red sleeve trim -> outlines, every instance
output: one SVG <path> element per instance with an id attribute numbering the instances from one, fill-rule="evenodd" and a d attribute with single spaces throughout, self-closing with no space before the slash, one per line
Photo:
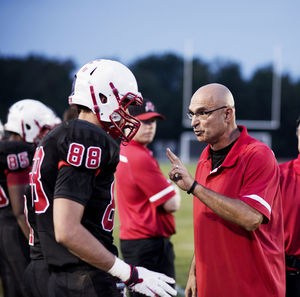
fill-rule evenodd
<path id="1" fill-rule="evenodd" d="M 58 169 L 59 169 L 64 166 L 71 166 L 71 165 L 64 161 L 60 161 L 58 164 Z"/>

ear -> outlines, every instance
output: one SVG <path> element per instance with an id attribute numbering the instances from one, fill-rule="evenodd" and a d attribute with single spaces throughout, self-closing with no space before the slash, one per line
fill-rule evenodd
<path id="1" fill-rule="evenodd" d="M 225 121 L 226 121 L 230 122 L 234 116 L 234 112 L 233 109 L 234 108 L 228 107 L 226 108 L 224 114 L 225 112 Z"/>

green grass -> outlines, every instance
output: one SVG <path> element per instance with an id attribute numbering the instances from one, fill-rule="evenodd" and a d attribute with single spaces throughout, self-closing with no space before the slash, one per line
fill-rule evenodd
<path id="1" fill-rule="evenodd" d="M 181 205 L 179 210 L 175 213 L 176 225 L 176 229 L 177 231 L 175 235 L 173 235 L 171 239 L 174 246 L 176 258 L 175 259 L 176 279 L 177 283 L 181 288 L 185 287 L 188 275 L 190 264 L 194 253 L 193 228 L 192 195 L 189 195 L 185 192 L 181 191 Z M 119 223 L 118 216 L 116 211 L 115 219 L 114 238 L 115 244 L 119 247 Z M 160 164 L 160 168 L 166 177 L 171 167 L 169 163 Z M 195 174 L 196 165 L 186 165 L 193 177 Z"/>

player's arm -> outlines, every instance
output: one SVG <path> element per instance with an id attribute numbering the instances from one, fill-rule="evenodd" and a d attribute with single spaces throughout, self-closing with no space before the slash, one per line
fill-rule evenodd
<path id="1" fill-rule="evenodd" d="M 57 241 L 67 247 L 71 252 L 84 261 L 102 270 L 108 271 L 112 266 L 115 260 L 114 255 L 107 250 L 81 223 L 82 216 L 84 211 L 84 206 L 71 200 L 62 198 L 54 198 L 53 214 L 55 237 Z"/>
<path id="2" fill-rule="evenodd" d="M 221 217 L 226 220 L 230 221 L 239 225 L 248 231 L 253 231 L 258 228 L 263 221 L 264 216 L 258 211 L 244 202 L 238 199 L 234 199 L 220 194 L 204 187 L 199 184 L 197 184 L 192 194 L 197 197 L 200 201 Z"/>
<path id="3" fill-rule="evenodd" d="M 8 192 L 13 212 L 13 213 L 16 218 L 17 222 L 21 229 L 27 239 L 29 238 L 29 228 L 27 224 L 26 219 L 24 212 L 24 195 L 26 186 L 29 181 L 28 179 L 29 169 L 17 172 L 9 172 L 7 175 L 7 180 Z"/>
<path id="4" fill-rule="evenodd" d="M 185 291 L 185 297 L 197 297 L 197 292 L 196 275 L 196 271 L 195 256 L 193 256 L 192 262 L 190 268 L 190 269 L 186 286 Z"/>
<path id="5" fill-rule="evenodd" d="M 171 197 L 171 198 L 164 203 L 163 204 L 162 206 L 165 212 L 170 213 L 177 211 L 180 207 L 181 198 L 180 193 L 180 192 L 179 188 L 175 185 L 174 184 L 175 190 L 175 195 Z"/>
<path id="6" fill-rule="evenodd" d="M 255 231 L 263 221 L 263 214 L 239 199 L 235 199 L 225 196 L 206 188 L 201 185 L 196 183 L 192 193 L 203 203 L 209 208 L 221 217 L 242 227 L 248 231 Z M 189 191 L 194 183 L 194 178 L 193 178 L 177 156 L 169 150 L 167 150 L 167 156 L 172 164 L 172 168 L 169 174 L 170 179 L 176 183 L 182 190 Z"/>
<path id="7" fill-rule="evenodd" d="M 135 181 L 136 186 L 148 197 L 150 203 L 155 207 L 158 207 L 162 211 L 169 213 L 175 212 L 179 209 L 180 205 L 181 198 L 179 188 L 175 185 L 170 182 L 164 175 L 157 164 L 156 160 L 146 154 L 138 156 L 137 158 L 131 158 L 130 160 L 131 168 L 135 169 L 130 171 Z"/>
<path id="8" fill-rule="evenodd" d="M 155 293 L 159 296 L 168 297 L 172 295 L 176 295 L 176 291 L 166 283 L 174 283 L 173 279 L 159 273 L 153 272 L 141 267 L 133 267 L 116 257 L 99 242 L 81 223 L 84 210 L 84 206 L 74 201 L 63 198 L 54 198 L 53 212 L 54 228 L 56 240 L 67 248 L 72 253 L 84 261 L 119 278 L 134 291 L 150 296 L 156 296 Z"/>

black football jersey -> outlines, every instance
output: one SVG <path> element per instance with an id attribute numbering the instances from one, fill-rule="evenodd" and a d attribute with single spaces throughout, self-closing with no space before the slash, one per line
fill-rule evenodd
<path id="1" fill-rule="evenodd" d="M 16 171 L 20 171 L 28 168 L 31 164 L 35 148 L 36 147 L 32 144 L 21 141 L 11 141 L 7 140 L 5 141 L 0 141 L 0 218 L 12 217 L 13 215 L 8 195 L 7 184 L 6 176 L 8 172 Z"/>
<path id="2" fill-rule="evenodd" d="M 119 160 L 119 144 L 102 129 L 86 121 L 77 119 L 64 122 L 52 130 L 44 137 L 36 151 L 30 176 L 30 180 L 34 201 L 37 229 L 43 252 L 48 264 L 59 266 L 80 263 L 80 259 L 71 253 L 64 247 L 56 242 L 54 235 L 53 218 L 53 198 L 66 198 L 81 204 L 85 207 L 82 223 L 111 253 L 117 254 L 117 250 L 113 243 L 112 235 L 114 214 L 114 173 Z"/>

